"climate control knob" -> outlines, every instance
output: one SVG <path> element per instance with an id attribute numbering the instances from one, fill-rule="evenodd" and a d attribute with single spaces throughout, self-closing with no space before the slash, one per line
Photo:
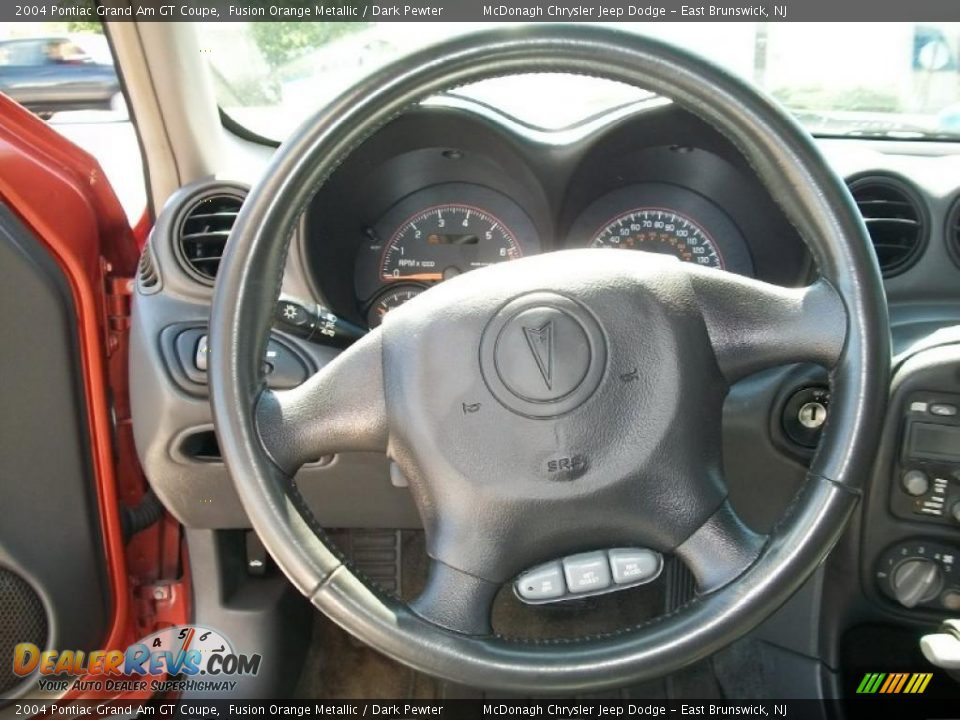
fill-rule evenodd
<path id="1" fill-rule="evenodd" d="M 939 564 L 931 559 L 923 558 L 910 558 L 902 561 L 894 569 L 890 576 L 891 589 L 896 600 L 906 608 L 912 608 L 922 603 L 930 601 L 938 595 L 943 585 L 943 573 Z"/>

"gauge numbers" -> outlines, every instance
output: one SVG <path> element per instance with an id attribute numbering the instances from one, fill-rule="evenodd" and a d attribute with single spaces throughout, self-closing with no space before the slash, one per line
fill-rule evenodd
<path id="1" fill-rule="evenodd" d="M 595 232 L 590 241 L 590 247 L 632 249 L 671 255 L 683 261 L 720 269 L 726 267 L 723 258 L 714 241 L 701 226 L 691 219 L 675 211 L 661 208 L 641 207 L 624 212 L 606 223 Z"/>
<path id="2" fill-rule="evenodd" d="M 384 247 L 380 265 L 380 279 L 384 282 L 438 282 L 477 268 L 522 257 L 523 253 L 514 233 L 503 221 L 487 211 L 473 206 L 451 203 L 434 206 L 421 211 L 401 223 Z"/>

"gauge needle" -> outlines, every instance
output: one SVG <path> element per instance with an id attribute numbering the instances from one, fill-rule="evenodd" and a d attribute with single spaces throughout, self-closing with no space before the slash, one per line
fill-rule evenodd
<path id="1" fill-rule="evenodd" d="M 424 273 L 405 275 L 384 275 L 383 278 L 386 281 L 441 281 L 443 278 L 443 274 L 438 272 L 439 273 Z"/>

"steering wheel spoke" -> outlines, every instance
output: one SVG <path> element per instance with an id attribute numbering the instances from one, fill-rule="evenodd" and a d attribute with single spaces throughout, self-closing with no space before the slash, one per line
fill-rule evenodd
<path id="1" fill-rule="evenodd" d="M 412 611 L 424 619 L 443 628 L 466 635 L 481 636 L 492 635 L 490 620 L 493 602 L 500 586 L 496 583 L 488 581 L 452 567 L 438 560 L 431 560 L 425 589 L 410 605 Z"/>
<path id="2" fill-rule="evenodd" d="M 283 391 L 263 390 L 258 399 L 255 410 L 256 425 L 262 445 L 276 465 L 290 477 L 304 464 L 340 451 L 385 451 L 387 442 L 387 433 L 382 374 L 380 333 L 374 332 L 360 340 L 298 387 Z"/>
<path id="3" fill-rule="evenodd" d="M 828 282 L 822 279 L 800 289 L 789 289 L 728 273 L 692 268 L 689 273 L 720 369 L 730 383 L 759 370 L 786 363 L 808 361 L 832 368 L 840 357 L 847 329 L 847 314 L 840 296 Z"/>
<path id="4" fill-rule="evenodd" d="M 683 560 L 696 579 L 698 591 L 701 595 L 713 592 L 729 584 L 746 571 L 759 556 L 767 537 L 753 531 L 745 525 L 729 502 L 725 501 L 685 542 L 675 549 L 676 556 Z"/>

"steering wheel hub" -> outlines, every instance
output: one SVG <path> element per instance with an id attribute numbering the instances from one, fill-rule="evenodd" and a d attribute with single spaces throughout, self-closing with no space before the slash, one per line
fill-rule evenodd
<path id="1" fill-rule="evenodd" d="M 521 415 L 536 418 L 554 417 L 570 411 L 584 403 L 596 390 L 606 370 L 606 342 L 599 323 L 589 310 L 572 299 L 555 293 L 537 292 L 516 298 L 498 311 L 484 330 L 480 346 L 480 364 L 483 377 L 491 393 L 506 407 Z"/>

